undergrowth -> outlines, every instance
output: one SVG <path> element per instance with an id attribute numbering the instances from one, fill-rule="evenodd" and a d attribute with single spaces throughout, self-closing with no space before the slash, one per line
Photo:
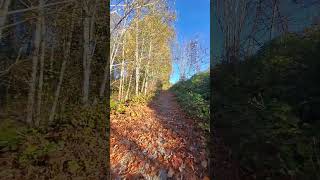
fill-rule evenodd
<path id="1" fill-rule="evenodd" d="M 320 135 L 319 126 L 320 88 L 319 84 L 320 54 L 320 32 L 318 28 L 306 30 L 304 34 L 287 34 L 269 42 L 254 56 L 243 61 L 232 63 L 220 63 L 213 68 L 212 75 L 213 81 L 212 86 L 213 92 L 214 126 L 219 129 L 226 144 L 231 148 L 233 157 L 240 161 L 243 172 L 255 176 L 259 179 L 305 179 L 311 180 L 320 178 L 319 143 Z"/>
<path id="2" fill-rule="evenodd" d="M 108 164 L 107 158 L 109 154 L 108 149 L 108 142 L 109 134 L 104 127 L 109 127 L 108 121 L 106 115 L 106 110 L 105 105 L 97 105 L 85 108 L 70 105 L 63 115 L 58 117 L 49 127 L 30 128 L 16 121 L 6 119 L 1 122 L 0 128 L 0 151 L 1 155 L 0 172 L 0 177 L 4 179 L 64 179 L 73 178 L 98 179 L 107 176 Z"/>
<path id="3" fill-rule="evenodd" d="M 210 100 L 209 73 L 205 72 L 194 75 L 191 79 L 185 81 L 181 81 L 173 85 L 170 89 L 176 96 L 177 100 L 185 112 L 186 112 L 192 117 L 199 119 L 199 126 L 205 130 L 209 131 L 209 126 L 210 114 L 209 109 L 210 105 Z"/>
<path id="4" fill-rule="evenodd" d="M 155 91 L 157 92 L 153 92 L 146 95 L 141 95 L 133 96 L 131 99 L 118 101 L 119 100 L 115 100 L 115 98 L 111 98 L 110 103 L 111 114 L 123 114 L 132 106 L 146 105 L 148 103 L 154 99 L 159 93 L 159 91 Z"/>

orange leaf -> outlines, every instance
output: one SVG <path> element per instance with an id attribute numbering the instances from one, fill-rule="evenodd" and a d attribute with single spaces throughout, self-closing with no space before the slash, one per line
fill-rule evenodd
<path id="1" fill-rule="evenodd" d="M 206 176 L 202 179 L 205 180 L 209 180 L 211 179 L 207 176 Z"/>

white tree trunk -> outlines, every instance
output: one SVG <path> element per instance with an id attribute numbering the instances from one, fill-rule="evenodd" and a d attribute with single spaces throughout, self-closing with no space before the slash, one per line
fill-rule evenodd
<path id="1" fill-rule="evenodd" d="M 82 101 L 85 105 L 88 103 L 90 83 L 90 70 L 89 57 L 90 39 L 90 30 L 89 32 L 90 26 L 90 17 L 86 16 L 84 19 L 83 28 L 84 28 L 83 33 L 84 42 L 83 49 L 83 89 L 83 94 Z"/>
<path id="2" fill-rule="evenodd" d="M 40 61 L 39 78 L 38 91 L 37 110 L 36 117 L 35 126 L 39 126 L 41 113 L 42 97 L 43 82 L 44 64 L 45 55 L 46 45 L 45 39 L 46 33 L 46 27 L 44 13 L 44 9 L 42 8 L 40 8 L 41 27 L 41 50 Z M 42 7 L 44 6 L 44 0 L 40 0 L 40 7 Z"/>
<path id="3" fill-rule="evenodd" d="M 95 26 L 94 28 L 95 20 L 95 15 L 97 7 L 96 5 L 98 1 L 96 0 L 94 4 L 93 5 L 88 2 L 84 3 L 85 16 L 83 24 L 83 30 L 84 28 L 83 35 L 84 42 L 83 49 L 83 77 L 84 75 L 83 82 L 83 93 L 82 102 L 85 106 L 88 105 L 89 101 L 90 82 L 91 68 L 91 63 L 93 56 L 95 48 L 96 41 L 94 39 L 94 34 Z M 91 5 L 93 7 L 87 7 Z"/>
<path id="4" fill-rule="evenodd" d="M 99 95 L 100 99 L 102 99 L 104 95 L 106 86 L 108 79 L 109 76 L 111 76 L 112 70 L 114 59 L 114 55 L 112 54 L 115 54 L 117 50 L 117 49 L 114 44 L 112 51 L 109 57 L 110 59 L 110 66 L 108 70 L 107 65 L 106 63 L 105 70 L 102 82 L 100 88 Z"/>
<path id="5" fill-rule="evenodd" d="M 0 41 L 1 43 L 2 35 L 2 30 L 1 26 L 2 28 L 5 24 L 7 19 L 8 11 L 11 1 L 12 0 L 2 0 L 0 6 Z"/>
<path id="6" fill-rule="evenodd" d="M 117 53 L 119 47 L 119 43 L 118 41 L 120 38 L 120 34 L 117 34 L 115 41 L 111 49 L 112 49 L 110 56 L 110 72 L 109 70 L 110 75 L 111 75 L 114 62 L 114 59 Z"/>
<path id="7" fill-rule="evenodd" d="M 125 57 L 125 40 L 123 40 L 122 53 L 121 71 L 120 72 L 120 81 L 118 95 L 118 100 L 121 100 L 122 98 L 122 91 L 124 84 L 124 73 Z"/>
<path id="8" fill-rule="evenodd" d="M 128 16 L 127 15 L 128 10 L 126 7 L 124 11 L 125 16 L 121 18 L 124 20 L 123 27 L 121 28 L 122 32 L 117 32 L 115 40 L 113 46 L 112 44 L 111 52 L 109 58 L 110 63 L 109 66 L 110 66 L 108 70 L 107 66 L 106 64 L 103 80 L 100 87 L 99 94 L 100 99 L 102 99 L 105 91 L 106 85 L 108 79 L 109 78 L 107 77 L 112 75 L 112 70 L 115 58 L 117 54 L 120 43 L 120 41 L 122 38 L 125 32 L 125 27 L 127 23 Z M 127 1 L 125 1 L 125 4 L 127 4 Z"/>
<path id="9" fill-rule="evenodd" d="M 130 89 L 131 87 L 131 83 L 133 74 L 132 72 L 129 79 L 129 83 L 128 88 L 126 94 L 125 99 L 126 101 L 129 97 Z"/>
<path id="10" fill-rule="evenodd" d="M 139 20 L 139 11 L 138 13 L 136 23 L 136 30 L 135 45 L 136 45 L 135 50 L 135 61 L 136 65 L 135 70 L 135 95 L 138 95 L 139 93 L 139 85 L 140 71 L 139 54 L 139 22 L 138 24 Z"/>
<path id="11" fill-rule="evenodd" d="M 38 64 L 39 48 L 41 40 L 41 19 L 39 16 L 37 19 L 35 34 L 34 42 L 34 46 L 32 58 L 32 71 L 31 78 L 29 82 L 28 102 L 27 107 L 27 120 L 26 120 L 29 125 L 32 125 L 33 121 L 33 115 L 35 98 L 36 84 L 37 74 Z"/>
<path id="12" fill-rule="evenodd" d="M 151 40 L 150 42 L 149 49 L 149 56 L 146 68 L 146 75 L 145 80 L 144 91 L 144 95 L 148 94 L 147 93 L 148 85 L 149 69 L 149 65 L 151 60 L 152 54 L 152 49 L 153 45 Z"/>
<path id="13" fill-rule="evenodd" d="M 2 29 L 1 26 L 2 28 L 5 24 L 7 18 L 8 10 L 9 6 L 11 2 L 11 0 L 2 0 L 0 4 L 0 41 L 1 43 L 2 35 Z"/>

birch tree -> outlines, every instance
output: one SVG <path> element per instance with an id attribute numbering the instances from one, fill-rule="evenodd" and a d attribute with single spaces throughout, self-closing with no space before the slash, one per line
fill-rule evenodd
<path id="1" fill-rule="evenodd" d="M 137 5 L 132 14 L 127 20 L 127 27 L 119 41 L 119 48 L 117 53 L 113 54 L 112 61 L 112 66 L 110 71 L 112 76 L 112 87 L 117 86 L 117 100 L 125 100 L 133 96 L 143 95 L 147 95 L 149 91 L 153 91 L 155 87 L 155 83 L 152 81 L 167 81 L 169 77 L 162 74 L 170 74 L 169 70 L 171 66 L 170 48 L 165 48 L 170 45 L 171 40 L 174 34 L 169 19 L 173 17 L 171 13 L 164 8 L 166 6 L 166 2 L 162 1 L 141 1 L 141 6 Z M 117 40 L 118 36 L 111 36 Z M 111 48 L 112 50 L 115 46 L 113 44 Z M 154 73 L 151 71 L 158 71 L 158 73 Z"/>
<path id="2" fill-rule="evenodd" d="M 0 43 L 2 39 L 2 34 L 3 26 L 5 25 L 7 18 L 7 17 L 9 6 L 11 2 L 11 0 L 1 0 L 0 3 Z"/>
<path id="3" fill-rule="evenodd" d="M 28 124 L 32 124 L 33 122 L 34 105 L 35 101 L 36 85 L 37 74 L 39 57 L 40 47 L 41 40 L 42 24 L 41 26 L 42 20 L 41 15 L 40 15 L 37 17 L 35 34 L 34 42 L 34 46 L 32 58 L 32 72 L 31 77 L 29 81 L 29 88 L 30 86 L 28 97 L 27 116 L 27 122 Z M 39 12 L 37 13 L 41 14 L 41 11 L 43 11 L 44 0 L 39 0 L 39 7 L 40 5 Z"/>
<path id="4" fill-rule="evenodd" d="M 94 0 L 86 0 L 88 1 L 83 1 L 83 9 L 84 15 L 83 26 L 83 41 L 84 39 L 83 46 L 83 93 L 82 102 L 84 105 L 88 105 L 89 101 L 90 82 L 91 66 L 92 59 L 95 49 L 95 47 L 96 43 L 94 35 L 95 29 L 95 19 L 98 1 L 98 0 L 92 1 Z"/>

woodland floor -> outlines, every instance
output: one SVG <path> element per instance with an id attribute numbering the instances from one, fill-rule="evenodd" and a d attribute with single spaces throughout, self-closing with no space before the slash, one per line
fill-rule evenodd
<path id="1" fill-rule="evenodd" d="M 204 131 L 198 128 L 194 119 L 188 117 L 181 109 L 177 103 L 173 94 L 168 91 L 164 91 L 148 105 L 144 105 L 132 107 L 130 111 L 123 114 L 111 115 L 111 122 L 110 155 L 112 179 L 184 179 L 188 180 L 207 179 L 208 173 L 208 160 L 206 140 L 206 135 Z"/>

